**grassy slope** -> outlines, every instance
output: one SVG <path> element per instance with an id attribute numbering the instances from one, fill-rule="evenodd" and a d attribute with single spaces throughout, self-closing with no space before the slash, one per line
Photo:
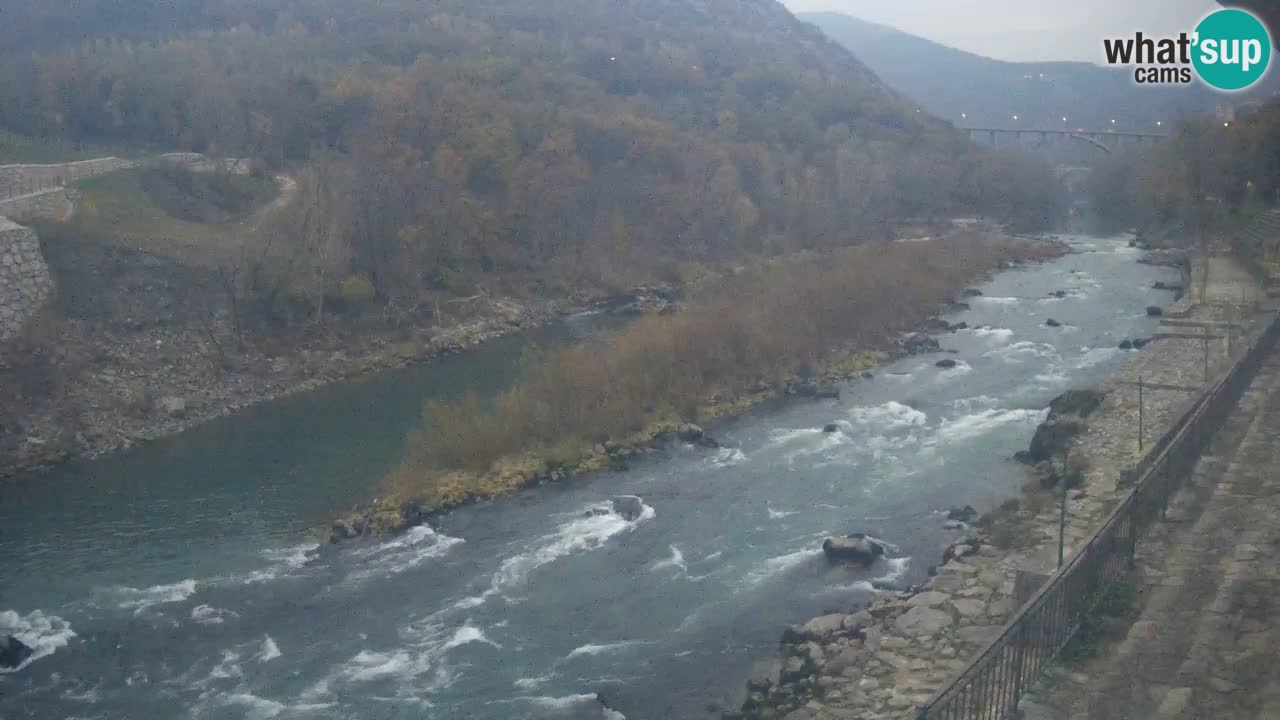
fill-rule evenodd
<path id="1" fill-rule="evenodd" d="M 130 170 L 110 174 L 84 181 L 75 186 L 81 193 L 72 222 L 92 231 L 89 235 L 100 241 L 141 250 L 192 265 L 214 267 L 234 261 L 244 243 L 256 242 L 263 217 L 271 206 L 267 204 L 277 193 L 272 180 L 263 178 L 235 177 L 234 182 L 247 188 L 261 199 L 263 207 L 242 219 L 224 223 L 199 223 L 180 219 L 166 211 L 156 196 L 145 189 L 141 170 Z"/>

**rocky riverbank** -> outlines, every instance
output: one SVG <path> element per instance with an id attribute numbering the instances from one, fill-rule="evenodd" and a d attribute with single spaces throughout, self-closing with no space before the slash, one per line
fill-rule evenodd
<path id="1" fill-rule="evenodd" d="M 641 428 L 622 437 L 608 438 L 560 460 L 539 449 L 518 455 L 502 456 L 486 471 L 456 470 L 435 474 L 429 500 L 416 492 L 412 471 L 393 475 L 386 488 L 389 499 L 376 505 L 360 508 L 338 518 L 325 533 L 329 543 L 405 530 L 459 506 L 504 495 L 522 489 L 605 468 L 625 468 L 630 461 L 674 440 L 714 447 L 718 443 L 686 418 L 670 416 L 651 419 Z M 904 333 L 882 337 L 876 347 L 841 347 L 801 373 L 773 381 L 761 378 L 746 386 L 711 393 L 698 407 L 694 417 L 703 420 L 739 414 L 764 402 L 788 396 L 817 400 L 840 397 L 839 383 L 872 378 L 875 366 L 907 356 L 942 351 L 938 336 L 965 328 L 964 324 L 952 325 L 936 317 L 927 317 Z M 1067 245 L 1017 244 L 1006 247 L 993 265 L 1003 270 L 1025 262 L 1036 262 L 1068 252 Z M 943 303 L 940 310 L 948 311 L 967 307 L 963 300 L 953 299 Z M 955 291 L 961 299 L 982 294 L 973 290 Z"/>
<path id="2" fill-rule="evenodd" d="M 784 631 L 776 670 L 747 682 L 747 698 L 740 709 L 724 713 L 726 720 L 786 718 L 790 720 L 848 719 L 879 720 L 905 717 L 911 709 L 925 703 L 967 664 L 971 656 L 1000 634 L 1006 621 L 1036 586 L 1017 581 L 1051 573 L 1056 565 L 1058 529 L 1057 494 L 1065 481 L 1069 498 L 1065 538 L 1067 555 L 1086 541 L 1126 491 L 1143 452 L 1168 430 L 1205 384 L 1205 365 L 1211 378 L 1228 365 L 1228 343 L 1219 336 L 1208 346 L 1191 335 L 1164 331 L 1134 355 L 1130 365 L 1094 392 L 1069 393 L 1057 399 L 1023 460 L 1041 462 L 1030 472 L 1023 496 L 1006 501 L 972 526 L 955 524 L 957 538 L 944 549 L 926 581 L 908 589 L 883 591 L 867 605 L 823 616 Z M 1240 329 L 1240 341 L 1259 330 L 1262 324 L 1254 306 L 1190 305 L 1184 301 L 1178 311 L 1188 321 L 1214 325 L 1229 317 L 1248 318 Z M 1146 385 L 1142 423 L 1138 423 L 1137 379 Z"/>
<path id="3" fill-rule="evenodd" d="M 615 313 L 670 312 L 677 306 L 679 290 L 666 285 L 638 287 L 624 293 L 582 292 L 569 297 L 537 300 L 485 296 L 454 309 L 448 325 L 399 329 L 380 323 L 337 322 L 318 331 L 277 337 L 249 334 L 236 339 L 226 315 L 208 314 L 207 306 L 221 307 L 221 292 L 210 274 L 143 253 L 111 248 L 45 247 L 55 270 L 60 270 L 58 297 L 18 338 L 0 347 L 0 390 L 5 394 L 0 413 L 0 481 L 72 460 L 93 458 L 178 433 L 251 406 L 384 370 L 400 368 L 460 352 L 499 337 L 536 328 L 576 312 L 595 309 Z"/>

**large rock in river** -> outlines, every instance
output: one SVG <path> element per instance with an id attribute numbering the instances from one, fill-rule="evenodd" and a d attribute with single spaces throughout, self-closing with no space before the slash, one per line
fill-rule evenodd
<path id="1" fill-rule="evenodd" d="M 9 669 L 16 668 L 33 654 L 34 650 L 11 635 L 0 636 L 0 668 Z"/>
<path id="2" fill-rule="evenodd" d="M 614 497 L 612 501 L 614 512 L 627 521 L 633 521 L 639 518 L 643 513 L 645 507 L 642 499 L 636 496 L 627 495 Z"/>
<path id="3" fill-rule="evenodd" d="M 827 538 L 823 544 L 823 551 L 828 560 L 832 562 L 852 562 L 865 565 L 869 565 L 886 552 L 885 548 L 862 533 L 855 533 L 844 537 L 835 537 Z"/>

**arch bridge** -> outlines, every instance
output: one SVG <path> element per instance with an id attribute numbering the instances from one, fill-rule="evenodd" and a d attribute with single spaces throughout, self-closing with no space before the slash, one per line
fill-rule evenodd
<path id="1" fill-rule="evenodd" d="M 1028 138 L 1039 140 L 1039 144 L 1044 145 L 1052 139 L 1069 139 L 1088 143 L 1107 153 L 1123 145 L 1140 145 L 1146 143 L 1157 143 L 1167 139 L 1169 135 L 1163 132 L 1141 131 L 1073 129 L 1059 128 L 991 127 L 958 127 L 969 134 L 970 138 L 975 140 L 987 138 L 992 146 L 998 146 L 1002 137 L 1018 142 Z"/>

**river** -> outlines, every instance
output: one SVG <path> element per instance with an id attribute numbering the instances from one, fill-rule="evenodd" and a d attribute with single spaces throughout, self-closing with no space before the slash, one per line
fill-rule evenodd
<path id="1" fill-rule="evenodd" d="M 0 633 L 12 632 L 39 651 L 20 670 L 0 675 L 0 718 L 603 718 L 711 718 L 709 705 L 734 702 L 753 667 L 774 657 L 782 627 L 830 609 L 848 609 L 870 598 L 872 580 L 905 583 L 921 578 L 956 532 L 944 529 L 941 510 L 960 503 L 986 510 L 1017 493 L 1025 478 L 1010 456 L 1027 445 L 1050 399 L 1066 389 L 1094 384 L 1126 360 L 1117 343 L 1155 330 L 1145 306 L 1170 302 L 1171 294 L 1150 289 L 1155 280 L 1177 281 L 1175 271 L 1139 265 L 1125 238 L 1073 237 L 1074 255 L 998 274 L 952 319 L 972 327 L 940 338 L 958 367 L 936 368 L 940 355 L 905 358 L 845 387 L 838 401 L 778 402 L 707 429 L 726 446 L 714 451 L 675 444 L 620 472 L 608 471 L 455 511 L 438 523 L 383 542 L 319 548 L 307 530 L 338 507 L 366 499 L 394 462 L 424 400 L 470 388 L 488 392 L 510 382 L 524 337 L 503 339 L 468 354 L 272 403 L 116 457 L 61 468 L 8 491 L 0 511 Z M 825 534 L 865 531 L 891 545 L 890 556 L 864 572 L 829 567 L 818 548 Z M 579 317 L 536 333 L 541 344 L 564 343 L 598 327 L 593 317 Z M 645 512 L 630 521 L 609 510 L 616 495 L 640 496 Z M 619 713 L 606 712 L 593 700 L 600 692 Z"/>

